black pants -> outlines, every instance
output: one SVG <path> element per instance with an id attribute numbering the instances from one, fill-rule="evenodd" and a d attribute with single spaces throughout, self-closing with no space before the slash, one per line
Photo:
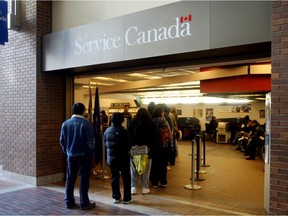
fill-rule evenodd
<path id="1" fill-rule="evenodd" d="M 124 192 L 124 195 L 123 200 L 126 201 L 130 201 L 132 197 L 131 196 L 131 182 L 130 165 L 130 161 L 124 161 L 118 160 L 110 163 L 109 165 L 111 172 L 111 176 L 112 198 L 118 200 L 121 198 L 120 187 L 120 175 L 122 176 Z"/>
<path id="2" fill-rule="evenodd" d="M 68 157 L 67 160 L 67 174 L 66 178 L 65 195 L 65 201 L 66 205 L 72 205 L 75 203 L 74 192 L 75 183 L 79 172 L 79 178 L 80 176 L 79 182 L 80 204 L 81 208 L 90 204 L 89 195 L 88 197 L 89 184 L 91 173 L 92 164 L 92 160 L 93 159 L 88 156 L 82 156 L 80 157 Z"/>
<path id="3" fill-rule="evenodd" d="M 162 185 L 167 185 L 167 170 L 169 151 L 168 153 L 168 148 L 164 148 L 162 147 L 157 149 L 156 149 L 152 157 L 152 164 L 151 168 L 150 179 L 152 186 L 157 186 L 160 181 L 161 186 Z"/>

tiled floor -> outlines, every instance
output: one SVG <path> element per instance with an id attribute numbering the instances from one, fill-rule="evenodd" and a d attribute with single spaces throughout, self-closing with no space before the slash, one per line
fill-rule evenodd
<path id="1" fill-rule="evenodd" d="M 42 187 L 36 187 L 18 182 L 0 178 L 0 215 L 6 215 L 92 215 L 96 214 L 103 215 L 139 215 L 143 214 L 154 215 L 246 215 L 265 215 L 264 202 L 263 193 L 264 195 L 264 162 L 258 158 L 254 161 L 247 161 L 241 152 L 236 151 L 234 146 L 229 144 L 219 144 L 208 142 L 206 149 L 206 165 L 210 165 L 210 167 L 201 167 L 201 173 L 207 171 L 197 176 L 204 181 L 194 181 L 195 185 L 201 186 L 201 189 L 189 190 L 184 188 L 185 185 L 191 186 L 191 141 L 179 141 L 179 157 L 177 158 L 176 165 L 168 171 L 168 183 L 167 188 L 151 188 L 151 193 L 148 195 L 134 195 L 134 203 L 128 205 L 120 204 L 113 204 L 111 196 L 110 180 L 104 177 L 109 177 L 109 167 L 103 178 L 101 171 L 91 179 L 90 192 L 90 199 L 96 202 L 97 208 L 88 211 L 70 210 L 64 208 L 63 198 L 64 194 L 64 182 L 60 182 Z M 78 191 L 76 190 L 75 195 L 79 203 Z"/>

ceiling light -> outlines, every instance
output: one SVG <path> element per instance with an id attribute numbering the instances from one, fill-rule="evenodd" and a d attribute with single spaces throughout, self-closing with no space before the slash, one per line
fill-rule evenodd
<path id="1" fill-rule="evenodd" d="M 140 77 L 146 79 L 161 79 L 161 77 L 155 76 L 150 76 L 145 74 L 137 73 L 134 73 L 130 74 L 126 74 L 129 76 L 136 77 Z"/>
<path id="2" fill-rule="evenodd" d="M 145 74 L 137 73 L 133 73 L 131 74 L 127 74 L 128 76 L 139 77 L 147 77 L 147 75 Z"/>
<path id="3" fill-rule="evenodd" d="M 103 80 L 107 81 L 118 82 L 129 82 L 126 80 L 114 78 L 104 77 L 93 77 L 93 79 Z"/>
<path id="4" fill-rule="evenodd" d="M 168 86 L 166 87 L 173 86 L 182 86 L 191 85 L 189 86 L 193 85 L 193 88 L 195 86 L 200 87 L 200 81 L 191 81 L 193 82 L 178 83 L 173 84 L 161 85 L 162 86 Z"/>
<path id="5" fill-rule="evenodd" d="M 96 85 L 108 86 L 112 86 L 115 84 L 110 83 L 96 82 L 90 82 L 90 85 L 94 85 L 98 86 Z"/>
<path id="6" fill-rule="evenodd" d="M 196 71 L 186 70 L 188 69 L 178 69 L 181 71 L 192 73 L 196 73 Z M 198 73 L 199 71 L 200 70 L 197 71 Z"/>

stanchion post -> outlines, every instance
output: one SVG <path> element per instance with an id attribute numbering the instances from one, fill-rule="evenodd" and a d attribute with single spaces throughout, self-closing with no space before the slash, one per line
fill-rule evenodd
<path id="1" fill-rule="evenodd" d="M 106 146 L 105 148 L 104 138 L 102 134 L 101 134 L 102 150 L 102 162 L 101 166 L 102 172 L 101 176 L 97 176 L 97 178 L 104 179 L 109 179 L 110 177 L 105 175 L 106 170 L 105 169 L 106 161 L 105 157 L 106 159 L 105 155 L 106 157 L 105 152 L 105 150 Z"/>
<path id="2" fill-rule="evenodd" d="M 203 163 L 202 167 L 210 167 L 210 165 L 207 165 L 206 162 L 206 133 L 204 130 L 202 138 L 203 142 Z"/>
<path id="3" fill-rule="evenodd" d="M 195 155 L 194 151 L 195 147 L 194 146 L 195 140 L 191 140 L 191 144 L 192 148 L 191 155 L 191 181 L 190 185 L 185 185 L 184 187 L 185 189 L 194 190 L 201 189 L 201 186 L 195 185 L 194 182 L 195 182 L 194 175 L 194 171 Z"/>
<path id="4" fill-rule="evenodd" d="M 200 135 L 198 132 L 196 135 L 196 156 L 197 154 L 196 160 L 197 164 L 196 162 L 196 176 L 195 181 L 203 181 L 206 179 L 201 178 L 199 175 L 200 171 L 201 155 L 200 148 L 201 150 L 200 143 Z"/>

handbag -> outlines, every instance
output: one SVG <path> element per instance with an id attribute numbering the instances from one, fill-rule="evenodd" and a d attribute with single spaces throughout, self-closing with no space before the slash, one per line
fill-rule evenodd
<path id="1" fill-rule="evenodd" d="M 148 159 L 149 161 L 148 154 L 148 147 L 146 146 L 132 146 L 131 151 L 130 149 L 131 160 L 133 165 L 135 169 L 138 173 L 138 174 L 142 174 L 146 172 L 148 164 Z"/>
<path id="2" fill-rule="evenodd" d="M 132 146 L 131 151 L 130 149 L 130 154 L 131 156 L 138 155 L 148 154 L 148 147 L 146 146 Z"/>

